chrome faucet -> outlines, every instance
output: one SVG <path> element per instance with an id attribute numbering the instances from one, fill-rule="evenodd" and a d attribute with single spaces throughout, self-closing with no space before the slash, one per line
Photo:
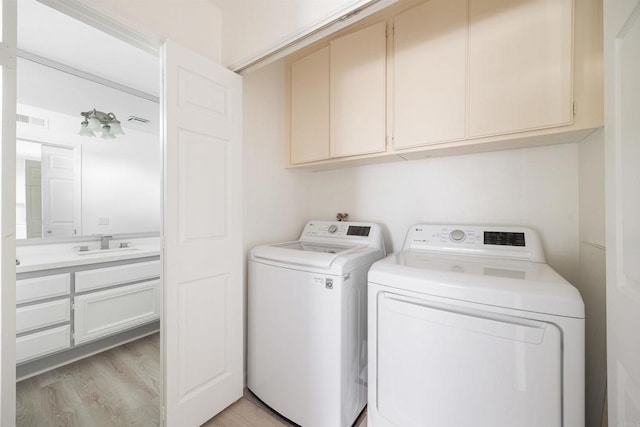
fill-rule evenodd
<path id="1" fill-rule="evenodd" d="M 114 237 L 111 235 L 101 235 L 101 244 L 100 249 L 103 250 L 109 249 L 109 241 Z"/>

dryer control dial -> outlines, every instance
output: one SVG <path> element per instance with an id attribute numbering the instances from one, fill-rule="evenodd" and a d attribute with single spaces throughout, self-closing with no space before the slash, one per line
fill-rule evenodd
<path id="1" fill-rule="evenodd" d="M 333 224 L 328 227 L 328 232 L 332 234 L 336 232 L 338 229 L 338 227 L 334 224 Z"/>
<path id="2" fill-rule="evenodd" d="M 462 242 L 465 238 L 466 237 L 465 232 L 459 229 L 458 229 L 451 231 L 449 235 L 450 239 L 455 242 Z"/>

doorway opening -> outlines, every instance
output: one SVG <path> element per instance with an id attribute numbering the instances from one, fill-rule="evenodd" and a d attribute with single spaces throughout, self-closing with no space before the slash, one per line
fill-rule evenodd
<path id="1" fill-rule="evenodd" d="M 162 221 L 162 148 L 160 124 L 158 51 L 153 54 L 105 33 L 36 0 L 18 1 L 16 220 L 17 239 L 17 304 L 16 311 L 17 389 L 16 426 L 34 425 L 34 420 L 68 419 L 73 425 L 108 423 L 159 425 L 162 397 L 159 329 L 161 324 L 162 290 L 159 241 Z M 93 137 L 86 131 L 90 123 Z"/>

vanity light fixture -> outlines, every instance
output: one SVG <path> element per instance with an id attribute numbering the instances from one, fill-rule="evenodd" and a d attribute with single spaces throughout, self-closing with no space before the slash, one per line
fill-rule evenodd
<path id="1" fill-rule="evenodd" d="M 83 136 L 94 137 L 96 136 L 95 132 L 101 132 L 101 139 L 115 139 L 116 135 L 123 135 L 124 133 L 119 122 L 113 113 L 105 113 L 94 109 L 90 111 L 80 113 L 84 118 L 81 124 L 81 128 L 79 134 Z"/>

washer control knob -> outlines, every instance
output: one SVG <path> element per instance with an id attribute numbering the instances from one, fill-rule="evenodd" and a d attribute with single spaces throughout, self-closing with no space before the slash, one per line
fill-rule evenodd
<path id="1" fill-rule="evenodd" d="M 332 234 L 336 232 L 338 228 L 335 224 L 333 224 L 328 227 L 328 232 Z"/>
<path id="2" fill-rule="evenodd" d="M 450 232 L 450 239 L 455 242 L 460 242 L 464 240 L 466 236 L 464 232 L 465 231 L 459 230 L 461 229 L 457 229 Z"/>

